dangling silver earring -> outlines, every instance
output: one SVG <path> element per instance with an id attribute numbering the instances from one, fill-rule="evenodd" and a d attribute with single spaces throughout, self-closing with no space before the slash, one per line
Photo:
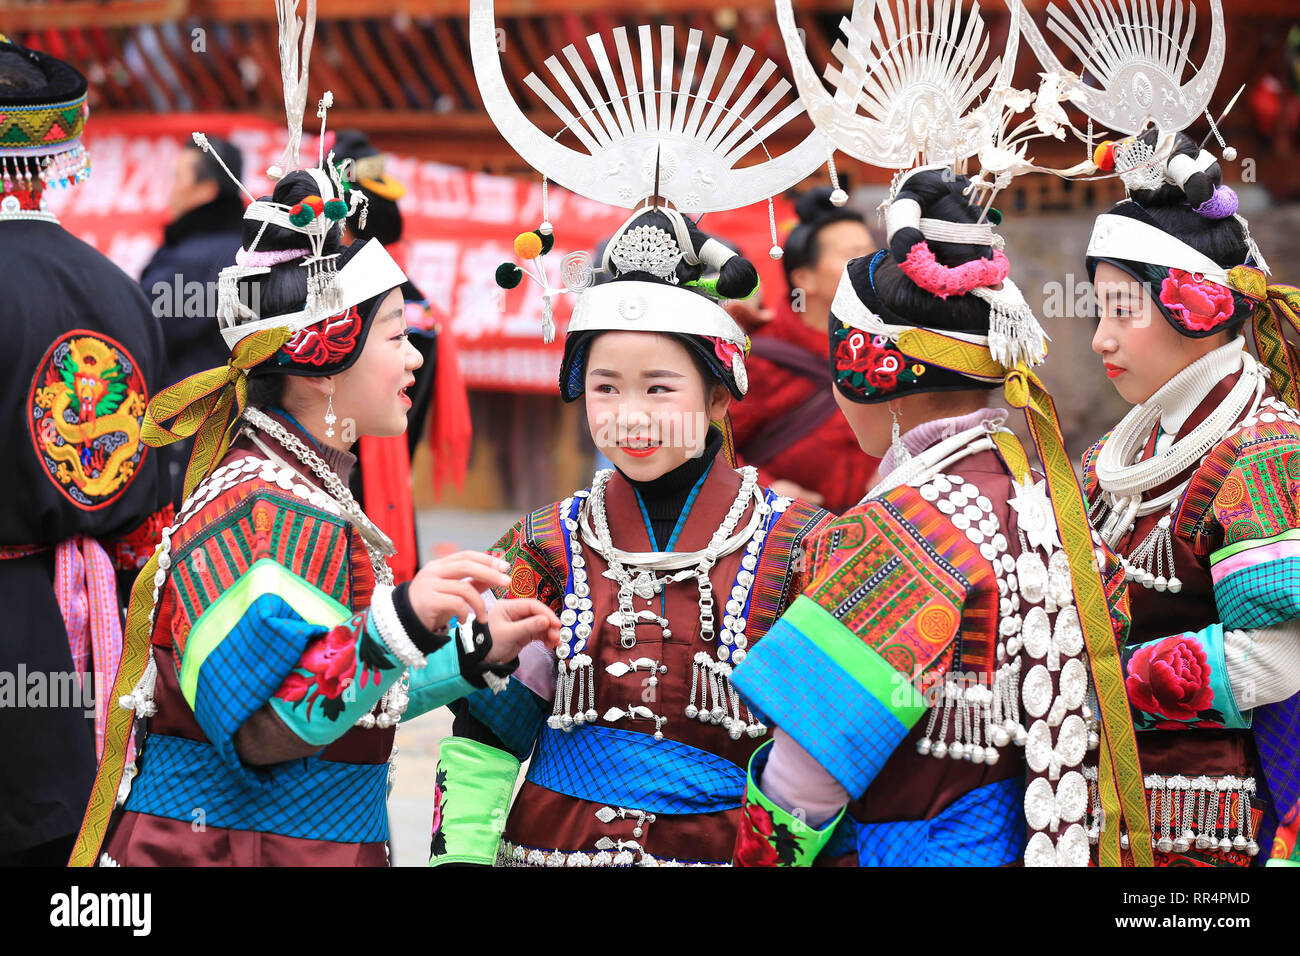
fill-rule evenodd
<path id="1" fill-rule="evenodd" d="M 891 446 L 894 467 L 900 466 L 910 459 L 911 455 L 902 439 L 898 411 L 891 404 L 890 408 L 892 419 Z"/>
<path id="2" fill-rule="evenodd" d="M 333 391 L 331 391 L 324 420 L 327 426 L 325 433 L 327 437 L 333 437 L 335 434 L 334 424 L 338 420 L 333 408 Z"/>

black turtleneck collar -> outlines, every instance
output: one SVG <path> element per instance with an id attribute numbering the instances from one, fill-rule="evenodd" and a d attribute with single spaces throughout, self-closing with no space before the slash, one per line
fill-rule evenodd
<path id="1" fill-rule="evenodd" d="M 238 233 L 242 231 L 244 207 L 238 196 L 222 195 L 179 216 L 164 228 L 164 241 L 167 246 L 172 246 L 195 234 Z"/>
<path id="2" fill-rule="evenodd" d="M 622 475 L 635 490 L 649 518 L 654 537 L 653 546 L 661 550 L 665 548 L 680 517 L 692 490 L 713 464 L 723 442 L 722 432 L 710 426 L 702 454 L 698 457 L 687 461 L 678 467 L 651 481 L 639 482 Z"/>

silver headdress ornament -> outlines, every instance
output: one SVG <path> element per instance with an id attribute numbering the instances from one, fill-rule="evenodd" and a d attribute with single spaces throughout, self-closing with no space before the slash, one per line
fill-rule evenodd
<path id="1" fill-rule="evenodd" d="M 1118 175 L 1128 192 L 1157 190 L 1167 183 L 1185 190 L 1193 207 L 1194 179 L 1218 159 L 1203 148 L 1194 155 L 1174 152 L 1178 134 L 1204 115 L 1225 161 L 1236 160 L 1236 150 L 1225 143 L 1218 126 L 1245 89 L 1239 89 L 1216 120 L 1209 108 L 1224 61 L 1226 45 L 1222 0 L 1208 0 L 1211 28 L 1205 55 L 1199 67 L 1192 62 L 1190 52 L 1197 25 L 1196 5 L 1182 0 L 1069 0 L 1070 15 L 1051 3 L 1047 9 L 1047 27 L 1080 63 L 1079 75 L 1066 69 L 1027 12 L 1020 20 L 1025 39 L 1045 69 L 1059 78 L 1066 99 L 1089 117 L 1089 148 L 1093 122 L 1124 137 L 1099 143 L 1089 160 L 1070 169 L 1052 171 L 1071 178 L 1100 173 Z M 1227 210 L 1202 213 L 1218 218 L 1231 214 L 1241 224 L 1255 264 L 1265 272 L 1269 270 L 1233 200 Z M 1022 0 L 1007 0 L 1016 9 Z"/>
<path id="2" fill-rule="evenodd" d="M 850 17 L 843 18 L 832 52 L 836 62 L 825 67 L 825 86 L 809 60 L 789 0 L 776 0 L 777 17 L 798 90 L 811 118 L 832 146 L 878 168 L 896 170 L 889 197 L 882 205 L 888 238 L 910 226 L 928 240 L 988 245 L 1000 250 L 1002 243 L 986 219 L 996 194 L 1018 176 L 1038 169 L 1027 155 L 1029 141 L 1047 136 L 1060 139 L 1075 131 L 1059 104 L 1062 97 L 1058 78 L 1045 74 L 1038 91 L 1018 90 L 1011 85 L 1018 48 L 1020 8 L 1013 4 L 1006 48 L 993 52 L 977 3 L 965 13 L 957 0 L 855 0 Z M 995 358 L 1009 366 L 1021 360 L 1037 365 L 1046 355 L 1046 336 L 1014 282 L 1000 281 L 970 291 L 990 304 L 991 324 L 988 346 Z M 923 171 L 950 170 L 965 174 L 970 166 L 971 187 L 982 210 L 977 224 L 963 224 L 923 218 L 920 203 L 905 196 L 908 178 Z M 1015 116 L 1029 114 L 1013 126 Z"/>
<path id="3" fill-rule="evenodd" d="M 1176 135 L 1205 114 L 1216 137 L 1219 131 L 1208 109 L 1224 61 L 1225 35 L 1221 0 L 1209 0 L 1212 27 L 1207 52 L 1199 67 L 1191 63 L 1190 51 L 1197 24 L 1196 5 L 1177 0 L 1132 0 L 1068 0 L 1072 16 L 1050 3 L 1047 8 L 1047 27 L 1079 61 L 1080 73 L 1067 70 L 1027 11 L 1019 20 L 1025 39 L 1048 75 L 1055 77 L 1063 98 L 1089 117 L 1088 150 L 1095 146 L 1093 122 L 1106 131 L 1127 137 L 1099 149 L 1081 165 L 1053 172 L 1075 178 L 1085 173 L 1112 172 L 1120 177 L 1128 190 L 1157 189 L 1166 180 L 1181 186 L 1201 161 L 1169 162 Z M 1021 10 L 1023 0 L 1006 0 L 1013 10 Z M 1235 159 L 1235 150 L 1224 148 L 1224 159 Z"/>
<path id="4" fill-rule="evenodd" d="M 303 118 L 308 97 L 309 72 L 308 68 L 316 18 L 316 0 L 307 0 L 305 22 L 297 18 L 297 0 L 276 0 L 278 27 L 278 47 L 286 117 L 289 133 L 289 138 L 278 162 L 267 169 L 267 174 L 273 180 L 278 180 L 287 172 L 299 168 L 299 155 L 302 133 Z M 301 56 L 299 41 L 301 36 Z"/>
<path id="5" fill-rule="evenodd" d="M 555 137 L 545 133 L 519 108 L 506 85 L 497 42 L 493 0 L 470 0 L 470 47 L 482 102 L 503 136 L 521 157 L 543 175 L 543 219 L 532 240 L 526 232 L 515 241 L 520 258 L 536 260 L 549 250 L 553 232 L 547 204 L 548 180 L 598 202 L 635 210 L 608 244 L 601 269 L 644 271 L 666 282 L 656 290 L 624 288 L 641 302 L 608 312 L 617 328 L 632 327 L 654 299 L 663 297 L 681 332 L 718 335 L 707 328 L 725 327 L 725 338 L 738 344 L 746 341 L 742 331 L 713 300 L 693 293 L 699 308 L 673 288 L 677 262 L 719 269 L 735 254 L 714 239 L 694 247 L 684 215 L 726 210 L 768 200 L 774 259 L 780 257 L 770 199 L 812 174 L 828 154 L 824 138 L 815 130 L 786 152 L 773 157 L 765 145 L 772 135 L 803 113 L 803 106 L 772 63 L 720 36 L 706 44 L 703 32 L 690 29 L 678 61 L 679 37 L 672 26 L 613 29 L 609 47 L 598 33 L 585 38 L 596 76 L 573 44 L 545 60 L 549 80 L 532 73 L 522 80 L 563 124 Z M 550 304 L 559 291 L 582 292 L 592 286 L 596 270 L 586 252 L 565 256 L 562 289 L 551 284 L 540 261 L 530 273 L 508 263 L 498 268 L 498 283 L 512 289 L 526 274 L 541 286 L 544 306 L 543 339 L 555 337 Z M 607 287 L 601 284 L 580 296 L 569 330 L 601 321 L 585 301 Z M 651 208 L 664 214 L 673 231 L 634 222 Z M 767 155 L 759 162 L 739 166 L 757 150 Z M 711 291 L 707 280 L 695 284 L 699 291 Z M 559 142 L 562 137 L 576 141 L 576 147 Z"/>
<path id="6" fill-rule="evenodd" d="M 1221 0 L 1210 0 L 1212 29 L 1206 56 L 1200 67 L 1191 66 L 1189 52 L 1196 25 L 1196 7 L 1189 3 L 1185 23 L 1183 0 L 1165 0 L 1158 11 L 1156 0 L 1070 0 L 1073 19 L 1050 2 L 1047 8 L 1048 27 L 1078 59 L 1083 68 L 1082 75 L 1067 71 L 1027 12 L 1019 21 L 1026 41 L 1046 71 L 1061 78 L 1061 87 L 1069 101 L 1106 129 L 1133 136 L 1153 122 L 1164 132 L 1182 130 L 1194 122 L 1210 103 L 1225 55 L 1225 33 Z M 1021 9 L 1022 0 L 1006 0 L 1013 10 Z M 1096 82 L 1085 82 L 1084 74 Z"/>
<path id="7" fill-rule="evenodd" d="M 237 263 L 222 270 L 218 280 L 217 318 L 223 337 L 231 348 L 247 335 L 262 328 L 287 326 L 295 333 L 406 281 L 404 275 L 381 245 L 357 255 L 342 271 L 337 268 L 338 255 L 323 252 L 330 234 L 358 210 L 364 228 L 368 201 L 362 189 L 353 189 L 344 164 L 335 165 L 333 152 L 326 156 L 324 150 L 326 117 L 334 99 L 329 90 L 319 100 L 316 115 L 321 121 L 317 166 L 301 170 L 311 176 L 318 186 L 318 194 L 292 206 L 257 198 L 231 172 L 203 133 L 195 132 L 192 141 L 216 160 L 231 179 L 250 200 L 243 217 L 261 224 L 249 248 L 238 250 Z M 308 65 L 316 15 L 316 0 L 307 1 L 305 21 L 297 18 L 297 0 L 275 0 L 279 27 L 279 49 L 289 140 L 278 162 L 266 170 L 274 181 L 298 169 L 303 119 L 308 92 Z M 240 300 L 240 284 L 249 278 L 269 273 L 273 264 L 295 258 L 308 274 L 308 293 L 303 311 L 262 319 L 257 309 Z M 267 227 L 271 225 L 303 235 L 307 255 L 300 257 L 258 249 Z"/>

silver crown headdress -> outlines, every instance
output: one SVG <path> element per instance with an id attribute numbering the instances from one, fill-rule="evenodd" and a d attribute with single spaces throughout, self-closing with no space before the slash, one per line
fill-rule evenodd
<path id="1" fill-rule="evenodd" d="M 1090 162 L 1057 173 L 1074 177 L 1081 173 L 1111 172 L 1120 177 L 1127 191 L 1155 190 L 1168 183 L 1187 190 L 1189 182 L 1218 160 L 1202 147 L 1195 156 L 1174 152 L 1177 137 L 1203 114 L 1226 162 L 1236 159 L 1236 150 L 1226 144 L 1218 125 L 1245 89 L 1238 90 L 1216 121 L 1209 108 L 1223 64 L 1226 45 L 1222 0 L 1209 0 L 1211 29 L 1204 59 L 1196 66 L 1190 53 L 1197 26 L 1196 5 L 1182 0 L 1069 0 L 1070 14 L 1053 4 L 1047 5 L 1047 27 L 1079 62 L 1080 74 L 1066 69 L 1028 13 L 1020 19 L 1024 37 L 1045 69 L 1058 76 L 1066 98 L 1089 118 L 1090 144 L 1093 121 L 1123 138 L 1100 143 Z M 1253 261 L 1266 273 L 1269 268 L 1232 201 L 1232 215 L 1241 224 Z M 1007 0 L 1016 9 L 1022 0 Z"/>
<path id="2" fill-rule="evenodd" d="M 1047 7 L 1047 29 L 1061 41 L 1079 63 L 1080 73 L 1068 71 L 1028 12 L 1020 16 L 1020 31 L 1048 75 L 1055 77 L 1063 98 L 1088 116 L 1090 153 L 1102 131 L 1122 135 L 1109 152 L 1103 149 L 1079 166 L 1053 172 L 1076 178 L 1083 173 L 1115 172 L 1129 191 L 1157 189 L 1166 181 L 1180 186 L 1214 159 L 1208 155 L 1170 159 L 1176 136 L 1204 113 L 1227 161 L 1235 158 L 1236 151 L 1226 145 L 1208 108 L 1225 58 L 1225 32 L 1221 0 L 1209 0 L 1211 28 L 1206 54 L 1199 66 L 1193 64 L 1190 52 L 1197 25 L 1196 4 L 1175 0 L 1109 0 L 1069 0 L 1070 15 L 1050 2 Z M 1007 0 L 1013 10 L 1020 11 L 1023 0 Z M 1140 135 L 1154 127 L 1155 135 Z"/>
<path id="3" fill-rule="evenodd" d="M 882 205 L 889 239 L 905 227 L 917 228 L 925 239 L 1002 247 L 986 217 L 996 194 L 1016 176 L 1038 169 L 1027 155 L 1029 141 L 1046 136 L 1061 139 L 1074 130 L 1059 106 L 1060 92 L 1053 78 L 1045 77 L 1038 91 L 1016 90 L 1011 84 L 1018 47 L 1020 9 L 1013 5 L 1006 48 L 993 52 L 977 3 L 965 13 L 957 0 L 856 0 L 831 50 L 836 62 L 825 67 L 825 87 L 808 58 L 789 0 L 776 0 L 776 11 L 795 81 L 811 118 L 832 146 L 878 168 L 896 170 L 889 198 Z M 1001 280 L 1000 287 L 971 290 L 990 304 L 991 330 L 988 344 L 995 358 L 1010 366 L 1022 359 L 1036 365 L 1045 356 L 1045 334 L 1014 284 Z M 964 224 L 924 218 L 919 202 L 898 199 L 911 175 L 928 170 L 966 171 L 971 165 L 971 189 L 982 208 L 978 223 Z M 1028 111 L 1028 116 L 1013 126 L 1014 117 Z"/>
<path id="4" fill-rule="evenodd" d="M 786 152 L 773 156 L 766 147 L 772 135 L 803 113 L 803 107 L 774 64 L 717 36 L 707 45 L 702 31 L 690 29 L 679 61 L 679 37 L 672 26 L 613 29 L 611 46 L 597 33 L 586 38 L 588 59 L 572 44 L 545 61 L 549 82 L 532 73 L 522 80 L 562 122 L 560 133 L 547 135 L 519 108 L 506 85 L 496 38 L 494 0 L 471 0 L 469 30 L 474 70 L 484 105 L 500 132 L 520 156 L 543 175 L 543 219 L 534 242 L 524 234 L 515 243 L 521 257 L 534 261 L 533 273 L 507 263 L 498 269 L 498 281 L 509 289 L 526 274 L 543 288 L 543 339 L 553 339 L 552 298 L 562 290 L 582 292 L 570 329 L 601 321 L 587 299 L 612 297 L 608 284 L 592 285 L 596 270 L 586 252 L 567 255 L 562 269 L 563 288 L 552 286 L 540 259 L 552 239 L 546 189 L 549 180 L 596 201 L 635 210 L 607 245 L 602 270 L 644 271 L 672 285 L 678 261 L 718 269 L 735 254 L 714 239 L 694 248 L 683 216 L 732 209 L 767 199 L 774 257 L 780 257 L 770 199 L 810 175 L 828 153 L 822 135 L 814 130 Z M 718 336 L 744 343 L 744 334 L 717 304 L 698 294 L 699 308 L 666 285 L 661 291 L 624 289 L 628 308 L 600 309 L 610 318 L 659 312 L 679 331 Z M 647 209 L 657 209 L 669 219 L 673 232 L 635 223 Z M 677 295 L 665 310 L 645 309 L 648 298 Z M 766 155 L 758 162 L 738 165 L 758 151 Z M 560 142 L 565 137 L 576 140 L 576 147 Z"/>

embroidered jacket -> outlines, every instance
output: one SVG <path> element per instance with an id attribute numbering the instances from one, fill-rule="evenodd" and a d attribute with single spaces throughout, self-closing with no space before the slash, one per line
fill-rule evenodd
<path id="1" fill-rule="evenodd" d="M 1022 544 L 1025 518 L 1008 505 L 1014 493 L 1010 472 L 998 453 L 975 451 L 933 475 L 866 500 L 830 524 L 813 543 L 807 587 L 735 674 L 736 687 L 755 711 L 801 746 L 850 797 L 844 812 L 816 830 L 770 799 L 759 786 L 770 747 L 753 758 L 736 853 L 737 865 L 1003 865 L 1020 861 L 1087 864 L 1088 846 L 1083 800 L 1054 827 L 1035 813 L 1027 837 L 1026 773 L 1031 793 L 1052 803 L 1066 789 L 1086 788 L 1088 734 L 1095 722 L 1083 706 L 1089 676 L 1065 553 Z M 1123 576 L 1112 572 L 1103 581 L 1115 629 L 1126 626 Z M 1021 683 L 1029 734 L 1020 728 Z"/>
<path id="2" fill-rule="evenodd" d="M 718 720 L 706 722 L 711 707 L 703 702 L 710 671 L 696 666 L 701 654 L 712 662 L 727 619 L 724 610 L 749 553 L 745 547 L 719 559 L 708 575 L 715 593 L 718 635 L 709 644 L 702 641 L 696 579 L 667 585 L 662 595 L 634 599 L 634 609 L 668 619 L 670 636 L 657 624 L 637 625 L 635 646 L 622 647 L 619 628 L 606 619 L 618 609 L 616 584 L 603 574 L 607 566 L 595 550 L 584 545 L 581 551 L 590 587 L 592 633 L 584 653 L 592 657 L 595 702 L 585 703 L 587 720 L 566 730 L 547 719 L 553 710 L 556 659 L 542 663 L 547 679 L 541 698 L 522 681 L 523 665 L 502 695 L 474 694 L 457 722 L 457 733 L 497 742 L 514 756 L 479 750 L 471 772 L 464 757 L 468 742 L 442 746 L 432 862 L 492 862 L 500 826 L 493 831 L 482 822 L 505 811 L 519 761 L 531 757 L 528 774 L 507 816 L 497 862 L 518 865 L 639 865 L 729 862 L 748 758 L 757 744 L 750 734 L 731 735 Z M 743 629 L 751 651 L 801 586 L 800 556 L 807 539 L 830 520 L 826 511 L 766 493 L 772 511 L 754 561 Z M 565 517 L 578 515 L 579 497 L 533 511 L 501 539 L 497 546 L 512 564 L 510 597 L 535 597 L 562 613 L 573 604 L 574 578 Z M 716 460 L 678 524 L 676 551 L 704 549 L 739 491 L 741 476 Z M 626 551 L 654 550 L 634 488 L 617 472 L 606 488 L 606 507 L 612 540 Z M 466 813 L 466 780 L 493 761 L 507 774 L 496 786 L 497 807 L 478 797 L 475 813 Z M 744 528 L 755 506 L 751 499 L 737 525 Z M 467 838 L 477 829 L 485 839 Z"/>
<path id="3" fill-rule="evenodd" d="M 12 684 L 0 709 L 0 759 L 9 770 L 0 781 L 0 849 L 13 854 L 75 833 L 95 774 L 97 744 L 110 704 L 89 699 L 97 680 L 111 686 L 120 652 L 120 610 L 137 569 L 153 552 L 169 498 L 159 456 L 140 441 L 140 425 L 148 399 L 168 380 L 162 329 L 139 286 L 109 259 L 56 223 L 37 220 L 0 221 L 0 251 L 6 282 L 0 313 L 5 330 L 0 477 L 0 597 L 6 610 L 5 639 L 0 642 L 0 674 L 43 674 L 50 681 L 75 681 L 85 691 L 74 699 L 29 699 L 27 706 L 14 706 Z M 18 695 L 29 693 L 19 675 Z"/>
<path id="4" fill-rule="evenodd" d="M 1149 499 L 1188 482 L 1172 511 L 1172 565 L 1181 585 L 1178 593 L 1131 585 L 1133 624 L 1125 654 L 1125 680 L 1137 730 L 1142 767 L 1150 788 L 1170 787 L 1190 796 L 1194 811 L 1188 814 L 1179 799 L 1156 812 L 1153 825 L 1170 817 L 1172 839 L 1185 829 L 1194 837 L 1186 852 L 1156 852 L 1157 863 L 1165 865 L 1246 865 L 1272 858 L 1296 860 L 1295 835 L 1300 809 L 1300 696 L 1254 706 L 1256 685 L 1248 669 L 1233 681 L 1229 660 L 1251 659 L 1251 637 L 1233 632 L 1269 628 L 1300 617 L 1300 420 L 1269 388 L 1256 414 L 1245 413 L 1196 465 L 1146 494 Z M 1179 429 L 1176 440 L 1185 436 L 1221 404 L 1240 374 L 1236 372 L 1216 384 Z M 1130 555 L 1171 512 L 1163 510 L 1139 518 L 1115 550 Z M 1095 464 L 1107 435 L 1083 456 L 1085 490 L 1091 501 L 1099 495 Z M 1243 789 L 1232 781 L 1253 783 L 1249 820 L 1243 815 Z M 1210 819 L 1199 794 L 1204 791 L 1226 793 L 1222 801 L 1206 794 L 1218 816 Z M 1261 849 L 1253 860 L 1245 847 L 1253 837 Z M 1156 434 L 1151 435 L 1145 454 L 1155 449 Z M 1230 649 L 1235 639 L 1245 651 Z"/>
<path id="5" fill-rule="evenodd" d="M 273 463 L 245 437 L 236 442 L 222 464 L 245 479 L 215 494 L 201 486 L 194 497 L 209 499 L 171 538 L 170 566 L 156 613 L 151 649 L 157 666 L 156 710 L 123 814 L 105 845 L 108 858 L 119 865 L 386 865 L 388 762 L 395 732 L 392 726 L 356 727 L 405 671 L 370 605 L 376 581 L 365 543 L 349 522 L 303 481 L 317 481 L 271 438 L 262 438 L 282 460 Z M 456 641 L 445 640 L 421 668 L 410 671 L 408 718 L 474 690 L 461 676 Z"/>

